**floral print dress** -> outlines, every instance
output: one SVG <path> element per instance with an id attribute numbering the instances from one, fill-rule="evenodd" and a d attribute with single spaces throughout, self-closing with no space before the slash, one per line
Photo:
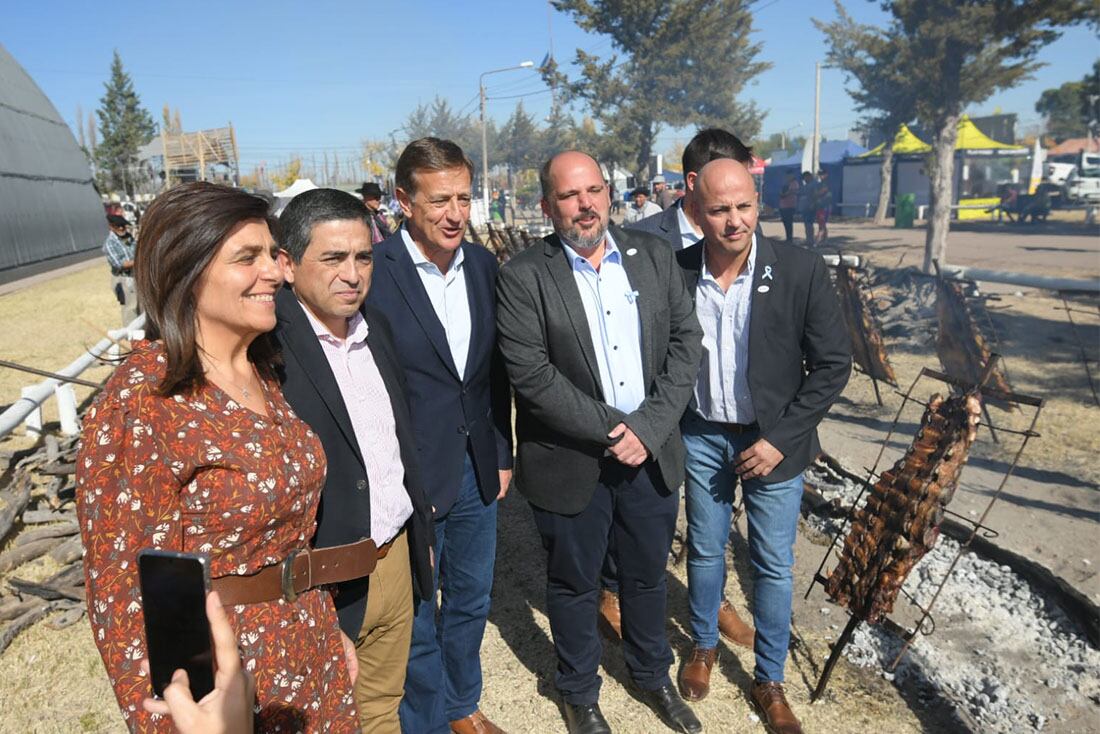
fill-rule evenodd
<path id="1" fill-rule="evenodd" d="M 293 414 L 275 383 L 264 386 L 268 417 L 261 416 L 236 403 L 212 383 L 187 395 L 160 397 L 155 390 L 167 367 L 160 343 L 141 344 L 116 371 L 86 416 L 77 464 L 77 503 L 85 554 L 86 589 L 92 630 L 126 722 L 133 732 L 173 732 L 169 718 L 145 713 L 140 701 L 151 694 L 150 682 L 138 665 L 146 655 L 136 556 L 143 547 L 209 554 L 211 577 L 253 573 L 306 546 L 314 532 L 316 511 L 327 466 L 319 438 Z M 257 685 L 257 732 L 345 732 L 359 729 L 331 596 L 317 588 L 288 603 L 283 600 L 227 608 L 246 667 L 254 673 Z"/>

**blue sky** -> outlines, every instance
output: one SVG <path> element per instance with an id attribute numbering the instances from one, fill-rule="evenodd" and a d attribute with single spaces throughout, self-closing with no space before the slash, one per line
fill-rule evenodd
<path id="1" fill-rule="evenodd" d="M 480 72 L 543 58 L 549 48 L 551 27 L 555 57 L 562 63 L 570 61 L 577 47 L 596 53 L 611 52 L 609 39 L 584 33 L 565 15 L 548 11 L 545 0 L 338 2 L 138 2 L 120 0 L 109 5 L 81 2 L 13 2 L 5 5 L 0 41 L 31 75 L 71 126 L 79 104 L 86 112 L 96 107 L 108 74 L 112 50 L 118 49 L 144 104 L 158 121 L 163 103 L 180 110 L 185 130 L 235 124 L 245 172 L 261 160 L 273 165 L 295 153 L 319 156 L 326 150 L 350 157 L 364 138 L 386 138 L 417 104 L 440 94 L 460 110 L 477 114 L 477 83 Z M 790 130 L 803 135 L 812 127 L 814 63 L 825 55 L 821 34 L 812 26 L 811 17 L 833 18 L 833 4 L 825 0 L 757 0 L 754 38 L 763 44 L 761 58 L 774 66 L 748 85 L 742 95 L 766 111 L 764 133 Z M 1018 112 L 1022 128 L 1039 121 L 1033 105 L 1043 89 L 1082 78 L 1100 52 L 1100 43 L 1086 27 L 1076 27 L 1042 52 L 1040 59 L 1048 64 L 1033 79 L 974 108 L 973 113 Z M 822 128 L 826 137 L 839 138 L 857 120 L 840 71 L 823 71 Z M 528 109 L 544 117 L 551 100 L 536 73 L 526 70 L 491 76 L 486 81 L 489 97 L 521 96 Z M 846 7 L 859 20 L 876 23 L 884 17 L 875 2 L 847 0 Z M 511 113 L 517 98 L 490 100 L 487 113 L 501 123 Z M 690 137 L 692 130 L 664 130 L 657 143 L 658 153 Z"/>

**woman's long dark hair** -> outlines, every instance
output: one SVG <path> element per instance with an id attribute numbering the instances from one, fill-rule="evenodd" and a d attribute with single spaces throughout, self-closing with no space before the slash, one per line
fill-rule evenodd
<path id="1" fill-rule="evenodd" d="M 134 272 L 139 301 L 146 314 L 146 337 L 162 341 L 167 363 L 166 376 L 157 391 L 165 396 L 202 387 L 205 383 L 196 336 L 196 286 L 203 273 L 233 229 L 243 221 L 257 220 L 266 222 L 274 235 L 277 223 L 270 215 L 266 200 L 237 189 L 205 182 L 194 182 L 175 187 L 157 197 L 144 216 L 136 249 Z M 279 361 L 277 352 L 269 335 L 265 334 L 256 338 L 248 348 L 248 357 L 263 377 L 272 379 Z"/>

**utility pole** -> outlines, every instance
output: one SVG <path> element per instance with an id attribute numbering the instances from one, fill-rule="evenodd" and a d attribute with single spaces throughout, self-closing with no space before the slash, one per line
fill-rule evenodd
<path id="1" fill-rule="evenodd" d="M 820 167 L 820 106 L 821 72 L 822 64 L 819 62 L 815 62 L 815 91 L 814 114 L 812 149 L 812 172 L 815 177 Z"/>
<path id="2" fill-rule="evenodd" d="M 487 146 L 487 130 L 485 113 L 486 105 L 486 95 L 484 85 L 484 77 L 491 74 L 533 67 L 535 62 L 527 60 L 517 65 L 488 71 L 479 75 L 480 116 L 482 143 L 482 166 L 483 176 L 482 195 L 487 221 L 489 212 L 489 176 Z"/>

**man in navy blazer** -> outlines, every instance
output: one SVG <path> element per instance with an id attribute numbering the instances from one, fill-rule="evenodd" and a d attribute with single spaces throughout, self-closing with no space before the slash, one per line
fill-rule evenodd
<path id="1" fill-rule="evenodd" d="M 695 182 L 699 172 L 705 164 L 716 159 L 730 158 L 747 165 L 752 161 L 751 149 L 746 146 L 734 134 L 719 128 L 707 128 L 699 131 L 686 146 L 682 155 L 682 169 L 685 180 L 685 194 L 673 205 L 657 213 L 630 224 L 625 228 L 648 232 L 662 237 L 675 251 L 689 247 L 702 239 L 702 232 L 694 214 Z"/>
<path id="2" fill-rule="evenodd" d="M 407 221 L 397 233 L 376 246 L 374 281 L 367 302 L 384 312 L 393 327 L 398 356 L 407 381 L 407 391 L 425 487 L 434 510 L 436 587 L 442 578 L 442 609 L 437 626 L 435 596 L 417 608 L 403 702 L 400 708 L 402 731 L 418 734 L 499 731 L 478 709 L 482 683 L 479 652 L 490 603 L 496 540 L 496 500 L 503 497 L 511 480 L 511 400 L 509 384 L 496 346 L 495 303 L 497 261 L 487 249 L 464 240 L 471 203 L 472 163 L 455 143 L 430 137 L 411 142 L 396 162 L 396 194 Z"/>

